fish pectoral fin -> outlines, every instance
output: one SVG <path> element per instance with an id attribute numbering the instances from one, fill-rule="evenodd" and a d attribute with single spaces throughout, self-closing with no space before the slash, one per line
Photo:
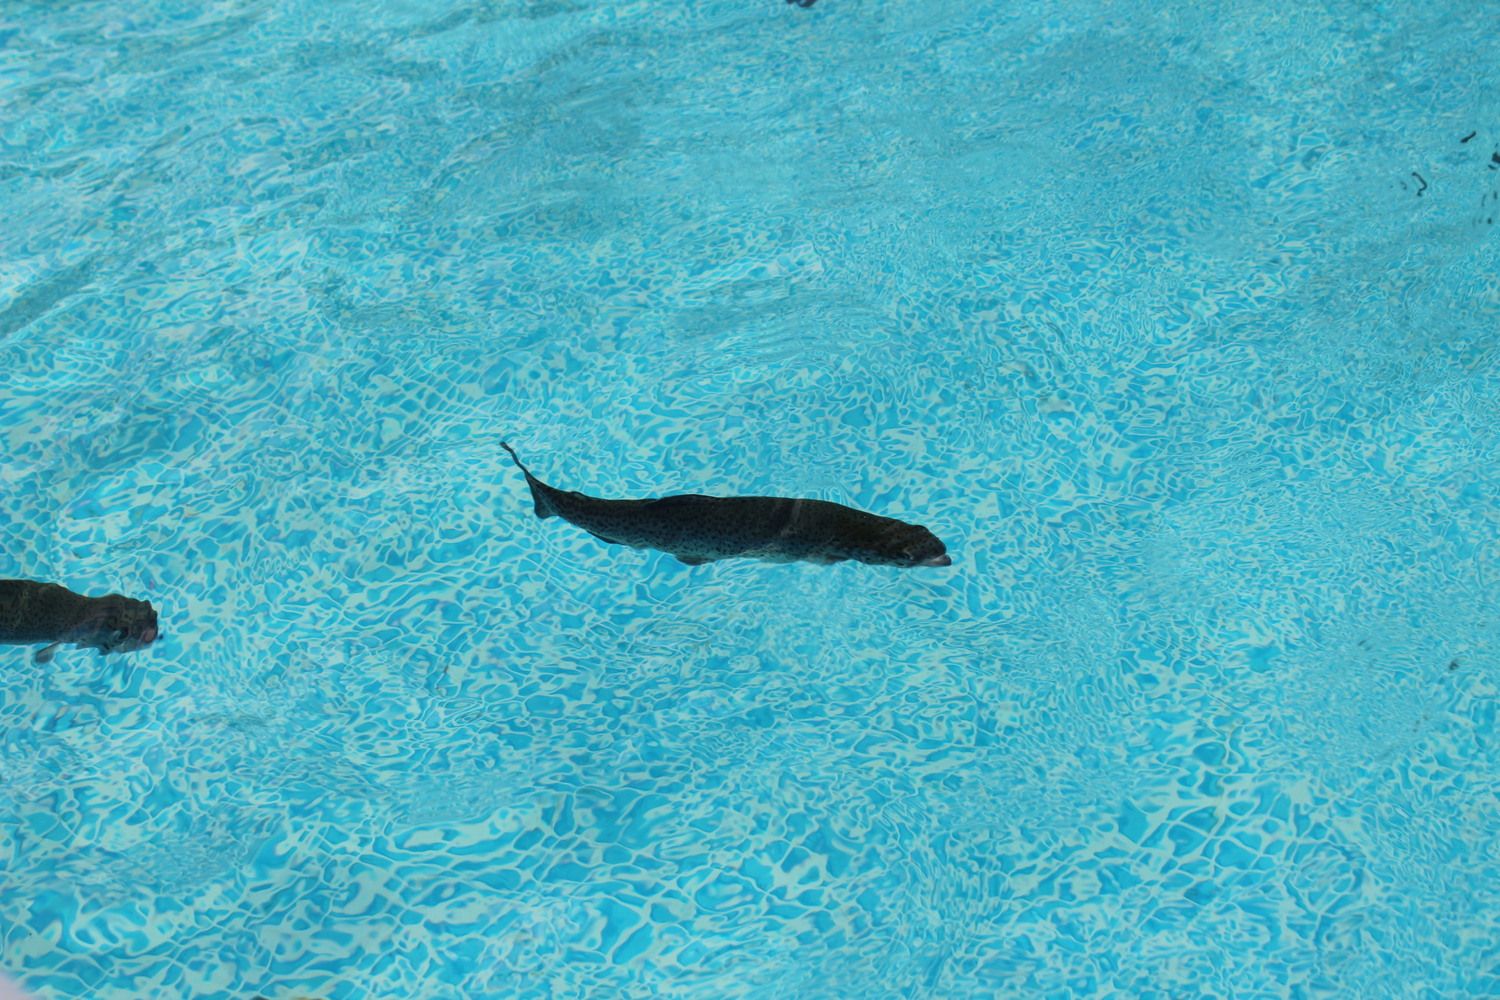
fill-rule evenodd
<path id="1" fill-rule="evenodd" d="M 624 544 L 616 539 L 608 537 L 592 531 L 588 531 L 588 533 L 597 539 L 608 544 Z"/>
<path id="2" fill-rule="evenodd" d="M 56 642 L 36 651 L 33 656 L 34 662 L 38 664 L 47 664 L 52 660 L 55 654 L 62 646 L 63 642 Z"/>
<path id="3" fill-rule="evenodd" d="M 698 556 L 698 555 L 674 553 L 674 556 L 681 562 L 689 566 L 698 566 L 713 561 L 710 557 Z"/>

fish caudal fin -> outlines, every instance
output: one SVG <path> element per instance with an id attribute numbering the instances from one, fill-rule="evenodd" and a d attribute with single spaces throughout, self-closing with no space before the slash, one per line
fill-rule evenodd
<path id="1" fill-rule="evenodd" d="M 525 476 L 532 495 L 534 506 L 534 512 L 538 518 L 546 518 L 558 514 L 549 501 L 550 488 L 533 476 L 520 460 L 516 452 L 505 441 L 501 441 L 501 447 L 509 453 L 518 468 L 522 471 Z"/>

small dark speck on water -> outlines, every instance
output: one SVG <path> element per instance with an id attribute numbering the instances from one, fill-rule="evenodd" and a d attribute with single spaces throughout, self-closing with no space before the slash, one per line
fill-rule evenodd
<path id="1" fill-rule="evenodd" d="M 1477 136 L 1477 131 L 1472 131 L 1469 134 L 1461 139 L 1460 142 L 1465 144 Z"/>
<path id="2" fill-rule="evenodd" d="M 1459 662 L 1456 658 L 1452 659 L 1448 665 L 1448 670 L 1453 671 L 1457 670 L 1459 666 Z"/>
<path id="3" fill-rule="evenodd" d="M 817 0 L 785 0 L 789 4 L 793 4 L 804 9 L 812 7 Z"/>
<path id="4" fill-rule="evenodd" d="M 1500 165 L 1500 151 L 1496 151 L 1492 153 L 1491 163 L 1488 165 L 1491 170 L 1497 169 Z"/>

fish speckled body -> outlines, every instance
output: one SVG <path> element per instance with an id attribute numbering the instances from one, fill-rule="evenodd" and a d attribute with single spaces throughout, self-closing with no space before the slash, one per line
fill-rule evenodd
<path id="1" fill-rule="evenodd" d="M 952 565 L 943 543 L 924 527 L 822 500 L 775 497 L 719 497 L 691 494 L 650 499 L 608 500 L 551 487 L 531 474 L 508 444 L 501 443 L 526 477 L 538 518 L 559 516 L 605 542 L 668 552 L 686 564 L 697 565 L 724 558 L 751 558 L 775 562 L 805 561 L 826 564 L 850 560 L 869 564 L 907 567 Z"/>
<path id="2" fill-rule="evenodd" d="M 69 643 L 98 650 L 101 655 L 134 651 L 145 647 L 159 638 L 157 614 L 149 603 L 115 594 L 98 597 L 86 597 L 57 584 L 25 580 L 0 580 L 0 644 L 48 644 L 34 655 L 37 662 L 47 662 L 61 645 Z"/>

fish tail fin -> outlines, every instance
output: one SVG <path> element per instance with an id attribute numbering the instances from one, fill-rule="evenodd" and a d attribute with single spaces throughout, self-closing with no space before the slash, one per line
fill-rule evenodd
<path id="1" fill-rule="evenodd" d="M 534 512 L 538 518 L 544 519 L 551 516 L 556 516 L 557 512 L 550 503 L 548 495 L 550 491 L 547 486 L 531 474 L 521 461 L 514 449 L 503 440 L 499 443 L 503 449 L 508 452 L 516 465 L 525 475 L 532 495 L 534 506 Z"/>

